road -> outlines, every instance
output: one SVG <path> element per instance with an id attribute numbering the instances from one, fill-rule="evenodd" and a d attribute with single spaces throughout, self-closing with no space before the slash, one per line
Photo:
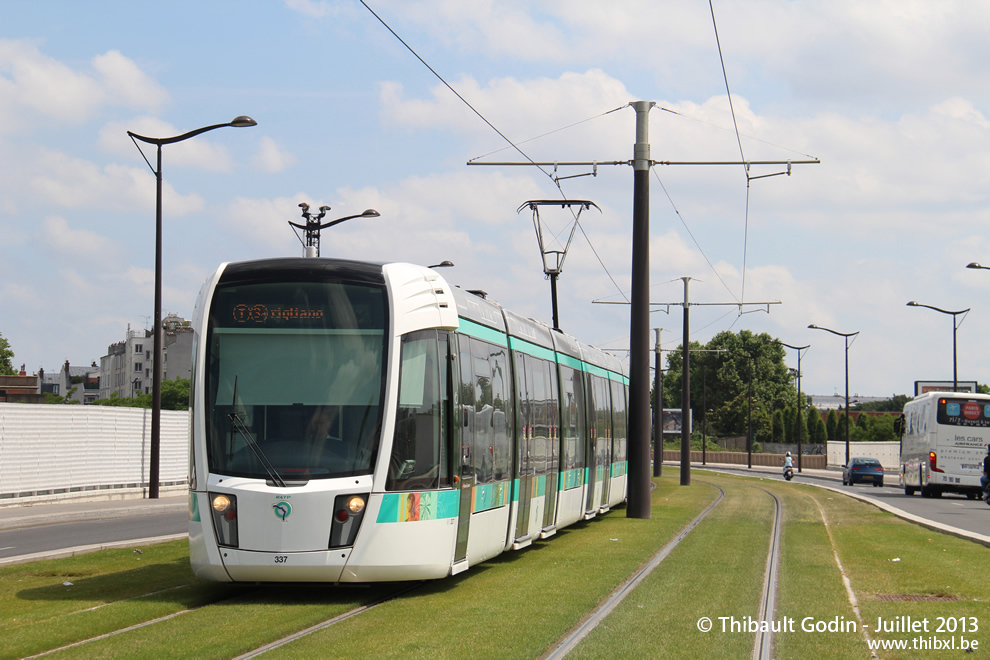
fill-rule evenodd
<path id="1" fill-rule="evenodd" d="M 145 543 L 184 538 L 188 532 L 188 506 L 186 498 L 173 496 L 154 500 L 124 500 L 97 502 L 67 502 L 0 507 L 0 566 L 38 559 L 63 557 L 103 548 L 132 546 Z"/>
<path id="2" fill-rule="evenodd" d="M 140 539 L 184 534 L 188 532 L 188 515 L 184 512 L 141 515 L 131 517 L 46 524 L 18 529 L 0 530 L 0 559 L 94 545 L 107 546 L 121 542 L 130 542 Z"/>

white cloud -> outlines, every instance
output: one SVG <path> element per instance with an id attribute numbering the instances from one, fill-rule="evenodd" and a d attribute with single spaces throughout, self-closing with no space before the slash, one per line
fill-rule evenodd
<path id="1" fill-rule="evenodd" d="M 166 104 L 169 98 L 167 92 L 155 81 L 149 77 L 131 60 L 116 50 L 112 50 L 93 58 L 93 66 L 100 75 L 108 93 L 128 107 L 154 110 Z"/>
<path id="2" fill-rule="evenodd" d="M 90 230 L 71 227 L 65 218 L 58 216 L 49 216 L 42 221 L 42 241 L 64 255 L 79 256 L 88 261 L 95 259 L 107 259 L 112 258 L 112 253 L 115 249 L 115 243 L 110 239 Z"/>
<path id="3" fill-rule="evenodd" d="M 497 78 L 483 86 L 467 75 L 454 83 L 456 89 L 481 114 L 511 140 L 527 151 L 561 149 L 573 152 L 574 131 L 529 143 L 521 141 L 556 130 L 567 124 L 579 122 L 626 105 L 633 99 L 622 83 L 598 69 L 591 69 L 583 73 L 564 73 L 557 79 L 533 79 Z M 407 99 L 402 83 L 387 82 L 380 85 L 380 97 L 383 123 L 410 128 L 434 128 L 453 129 L 483 138 L 487 144 L 514 158 L 519 155 L 502 140 L 443 85 L 433 86 L 430 99 Z M 601 161 L 621 154 L 616 148 L 615 134 L 609 130 L 602 133 L 603 124 L 598 122 L 596 132 L 582 135 L 579 151 L 588 159 L 600 154 Z M 623 142 L 631 142 L 632 130 L 627 128 Z M 604 122 L 606 129 L 616 122 Z M 632 117 L 633 110 L 627 110 L 628 117 Z M 558 158 L 566 159 L 566 152 Z"/>
<path id="4" fill-rule="evenodd" d="M 339 3 L 326 0 L 284 0 L 285 5 L 291 10 L 299 13 L 310 18 L 321 19 L 337 15 L 341 11 Z"/>
<path id="5" fill-rule="evenodd" d="M 94 119 L 108 104 L 134 108 L 156 108 L 168 101 L 168 95 L 159 85 L 143 74 L 133 62 L 117 51 L 111 51 L 92 59 L 96 75 L 75 69 L 41 52 L 34 43 L 24 40 L 0 39 L 0 120 L 0 132 L 12 131 L 36 124 L 40 116 L 63 123 L 78 124 Z"/>
<path id="6" fill-rule="evenodd" d="M 152 172 L 138 168 L 111 164 L 102 166 L 55 151 L 44 151 L 35 163 L 29 184 L 33 192 L 49 203 L 70 208 L 80 208 L 87 207 L 130 212 L 136 209 L 149 209 L 149 213 L 153 213 L 156 195 L 156 181 Z M 170 215 L 180 216 L 202 209 L 204 202 L 200 196 L 193 194 L 187 196 L 179 195 L 166 180 L 163 184 L 163 205 L 167 205 Z"/>
<path id="7" fill-rule="evenodd" d="M 280 172 L 293 165 L 296 161 L 295 156 L 281 148 L 272 138 L 265 136 L 260 140 L 259 149 L 252 162 L 263 171 L 271 173 Z"/>

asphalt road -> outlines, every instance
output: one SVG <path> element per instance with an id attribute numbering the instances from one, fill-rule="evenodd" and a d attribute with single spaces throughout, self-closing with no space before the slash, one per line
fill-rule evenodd
<path id="1" fill-rule="evenodd" d="M 184 534 L 188 533 L 188 515 L 184 512 L 167 513 L 43 524 L 34 526 L 0 531 L 0 559 L 97 545 L 105 546 L 142 539 Z"/>

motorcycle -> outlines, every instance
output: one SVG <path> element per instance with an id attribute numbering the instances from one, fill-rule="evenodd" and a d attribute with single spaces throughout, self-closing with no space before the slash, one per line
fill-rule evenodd
<path id="1" fill-rule="evenodd" d="M 983 490 L 983 495 L 982 499 L 990 506 L 990 481 L 987 485 Z"/>
<path id="2" fill-rule="evenodd" d="M 791 467 L 787 467 L 784 469 L 784 473 L 783 475 L 785 480 L 789 481 L 792 480 L 793 476 L 793 470 Z M 987 502 L 990 503 L 990 501 Z"/>

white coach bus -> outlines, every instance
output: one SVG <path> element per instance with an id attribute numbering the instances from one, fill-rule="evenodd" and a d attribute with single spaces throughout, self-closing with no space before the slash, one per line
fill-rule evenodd
<path id="1" fill-rule="evenodd" d="M 912 495 L 919 489 L 923 497 L 939 497 L 944 492 L 959 492 L 974 500 L 979 496 L 982 464 L 990 438 L 990 395 L 968 393 L 932 392 L 917 397 L 905 405 L 901 420 L 900 481 L 906 495 Z"/>

